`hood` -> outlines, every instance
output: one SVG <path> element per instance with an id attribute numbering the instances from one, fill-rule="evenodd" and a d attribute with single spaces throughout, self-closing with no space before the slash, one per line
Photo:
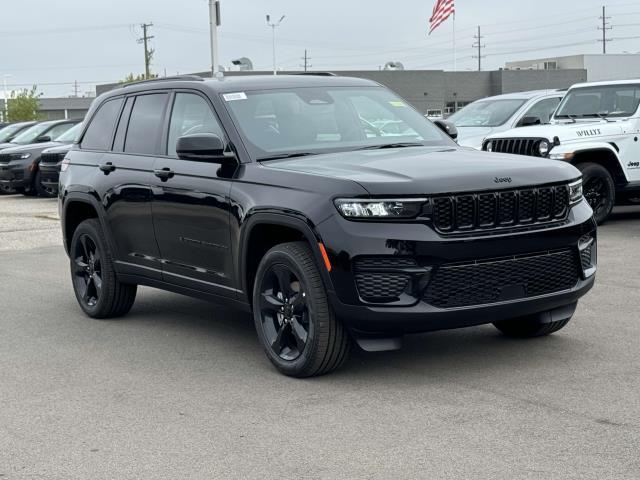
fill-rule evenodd
<path id="1" fill-rule="evenodd" d="M 475 148 L 476 149 L 481 149 L 484 139 L 495 130 L 491 127 L 456 127 L 458 131 L 457 143 L 462 146 Z"/>
<path id="2" fill-rule="evenodd" d="M 559 122 L 543 125 L 516 128 L 489 136 L 488 138 L 545 138 L 552 142 L 556 136 L 563 143 L 567 143 L 575 141 L 583 141 L 591 139 L 597 140 L 600 137 L 608 137 L 627 133 L 633 131 L 633 126 L 631 122 L 623 121 L 618 121 L 608 122 L 599 120 L 587 121 L 580 120 L 575 123 L 567 122 Z"/>
<path id="3" fill-rule="evenodd" d="M 44 149 L 42 153 L 66 153 L 71 150 L 71 149 L 73 145 L 72 143 L 66 143 L 62 144 L 59 144 L 56 146 Z"/>
<path id="4" fill-rule="evenodd" d="M 58 142 L 44 142 L 42 143 L 36 143 L 24 145 L 8 144 L 12 147 L 4 148 L 2 151 L 3 154 L 17 153 L 25 153 L 40 154 L 44 150 L 52 147 L 62 145 Z"/>
<path id="5" fill-rule="evenodd" d="M 408 148 L 371 151 L 343 152 L 291 159 L 265 162 L 261 165 L 269 168 L 292 171 L 333 178 L 349 179 L 361 185 L 372 195 L 419 195 L 471 191 L 493 190 L 538 185 L 571 180 L 580 176 L 579 171 L 567 163 L 516 155 L 499 154 L 446 147 L 412 147 Z"/>

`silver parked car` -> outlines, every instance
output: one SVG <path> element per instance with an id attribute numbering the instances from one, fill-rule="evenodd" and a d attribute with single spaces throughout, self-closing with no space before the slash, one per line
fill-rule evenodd
<path id="1" fill-rule="evenodd" d="M 540 91 L 521 92 L 490 97 L 479 100 L 468 105 L 446 119 L 454 124 L 458 130 L 458 143 L 463 146 L 481 149 L 484 140 L 487 136 L 519 127 L 548 123 L 565 92 L 560 90 L 544 90 Z"/>

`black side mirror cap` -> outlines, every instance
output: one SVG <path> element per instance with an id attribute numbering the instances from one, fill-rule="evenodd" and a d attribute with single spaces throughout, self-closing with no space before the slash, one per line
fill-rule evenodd
<path id="1" fill-rule="evenodd" d="M 50 136 L 44 135 L 42 136 L 41 136 L 36 139 L 36 143 L 42 143 L 51 142 L 52 140 Z"/>
<path id="2" fill-rule="evenodd" d="M 451 122 L 444 120 L 439 119 L 434 121 L 434 124 L 455 141 L 458 137 L 458 131 L 456 125 Z"/>
<path id="3" fill-rule="evenodd" d="M 537 125 L 543 124 L 540 118 L 536 116 L 526 116 L 528 117 L 523 117 L 517 125 L 521 127 Z"/>
<path id="4" fill-rule="evenodd" d="M 225 146 L 223 141 L 218 135 L 210 133 L 199 133 L 186 135 L 178 138 L 176 146 L 176 152 L 179 159 L 224 164 L 237 161 L 233 153 L 225 152 Z"/>

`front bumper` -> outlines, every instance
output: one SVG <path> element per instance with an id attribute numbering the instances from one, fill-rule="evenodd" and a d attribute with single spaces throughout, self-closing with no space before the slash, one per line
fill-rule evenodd
<path id="1" fill-rule="evenodd" d="M 391 224 L 347 221 L 337 214 L 318 225 L 318 232 L 327 249 L 332 266 L 330 274 L 330 299 L 336 313 L 353 332 L 367 334 L 396 335 L 476 325 L 537 313 L 573 304 L 593 286 L 595 269 L 595 253 L 593 266 L 586 275 L 581 263 L 581 239 L 591 235 L 595 242 L 596 228 L 590 207 L 584 201 L 574 207 L 563 224 L 547 228 L 515 233 L 505 233 L 459 238 L 440 235 L 427 225 L 420 223 Z M 574 282 L 556 290 L 539 294 L 521 294 L 528 289 L 528 285 L 510 285 L 492 301 L 469 305 L 435 306 L 425 293 L 438 270 L 458 265 L 481 264 L 498 259 L 524 257 L 542 252 L 555 252 L 562 251 L 570 255 L 578 272 Z M 356 281 L 358 261 L 363 258 L 382 258 L 405 261 L 404 272 L 411 277 L 410 287 L 391 301 L 377 302 L 363 297 L 361 285 Z M 392 278 L 382 278 L 383 290 Z M 463 277 L 459 277 L 461 285 L 467 280 Z"/>
<path id="2" fill-rule="evenodd" d="M 10 163 L 8 164 L 0 164 L 0 188 L 7 190 L 26 187 L 30 184 L 30 171 L 22 165 L 14 165 Z"/>
<path id="3" fill-rule="evenodd" d="M 39 168 L 41 173 L 40 180 L 43 186 L 53 192 L 57 192 L 58 188 L 59 180 L 60 168 L 60 164 L 53 164 L 49 165 L 41 163 Z"/>

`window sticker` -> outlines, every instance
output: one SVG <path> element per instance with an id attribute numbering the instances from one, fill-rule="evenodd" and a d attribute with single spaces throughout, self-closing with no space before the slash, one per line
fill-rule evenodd
<path id="1" fill-rule="evenodd" d="M 406 104 L 402 101 L 389 101 L 389 103 L 391 106 L 398 107 L 406 107 Z"/>
<path id="2" fill-rule="evenodd" d="M 247 99 L 247 95 L 243 92 L 236 92 L 232 93 L 229 93 L 223 94 L 223 97 L 226 102 L 240 100 L 245 100 Z"/>

